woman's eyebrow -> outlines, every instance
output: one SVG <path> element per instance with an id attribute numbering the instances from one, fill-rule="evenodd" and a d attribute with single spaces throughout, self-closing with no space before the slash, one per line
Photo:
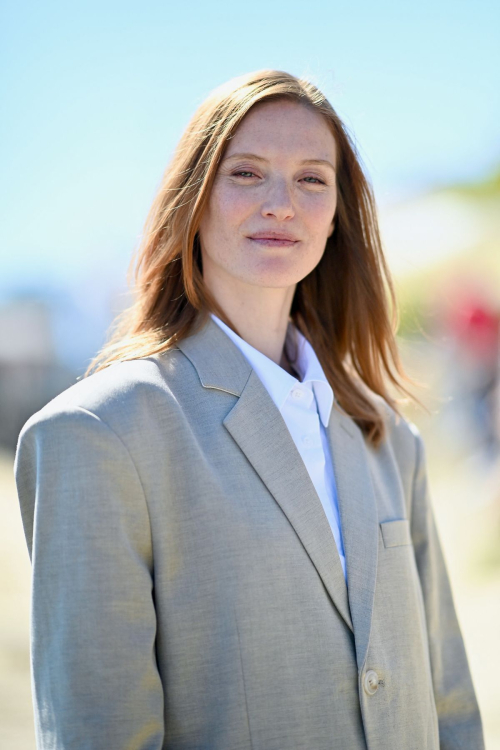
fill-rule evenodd
<path id="1" fill-rule="evenodd" d="M 251 158 L 257 161 L 268 162 L 268 160 L 263 157 L 250 153 L 235 153 L 228 156 L 223 159 L 224 162 L 231 159 L 242 158 Z M 331 168 L 335 173 L 335 169 L 329 160 L 321 159 L 305 159 L 300 162 L 300 164 L 313 164 L 327 166 Z"/>

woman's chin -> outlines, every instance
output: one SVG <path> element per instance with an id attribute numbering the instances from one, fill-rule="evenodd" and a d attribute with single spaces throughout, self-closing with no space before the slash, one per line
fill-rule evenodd
<path id="1" fill-rule="evenodd" d="M 286 263 L 285 259 L 273 258 L 269 258 L 263 262 L 261 261 L 257 267 L 246 272 L 242 278 L 246 283 L 258 286 L 277 288 L 286 288 L 295 285 L 311 272 L 312 268 L 307 268 L 299 267 L 295 264 Z"/>

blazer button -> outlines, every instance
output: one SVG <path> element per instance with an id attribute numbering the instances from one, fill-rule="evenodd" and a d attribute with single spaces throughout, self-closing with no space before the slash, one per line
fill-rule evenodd
<path id="1" fill-rule="evenodd" d="M 364 676 L 363 684 L 365 691 L 368 695 L 374 695 L 378 688 L 378 674 L 373 670 L 368 670 Z"/>

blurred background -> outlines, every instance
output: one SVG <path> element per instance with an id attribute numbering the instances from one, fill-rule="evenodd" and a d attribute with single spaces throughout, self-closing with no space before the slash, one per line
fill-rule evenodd
<path id="1" fill-rule="evenodd" d="M 12 468 L 17 436 L 27 418 L 81 375 L 106 338 L 112 319 L 129 301 L 125 274 L 161 175 L 190 116 L 212 88 L 237 75 L 261 68 L 277 68 L 308 77 L 323 90 L 352 134 L 374 188 L 385 250 L 394 276 L 400 307 L 399 343 L 408 374 L 423 386 L 414 390 L 428 411 L 404 405 L 405 414 L 419 426 L 426 442 L 433 502 L 490 749 L 500 749 L 500 460 L 500 137 L 499 4 L 489 0 L 401 3 L 361 0 L 345 3 L 254 0 L 251 6 L 222 2 L 180 4 L 153 2 L 7 2 L 3 4 L 0 47 L 4 111 L 0 124 L 2 159 L 0 254 L 0 748 L 35 750 L 29 660 L 30 565 L 20 518 Z"/>

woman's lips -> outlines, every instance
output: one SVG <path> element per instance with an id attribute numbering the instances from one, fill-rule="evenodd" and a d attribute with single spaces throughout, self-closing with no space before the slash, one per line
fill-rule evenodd
<path id="1" fill-rule="evenodd" d="M 249 237 L 250 240 L 261 245 L 265 245 L 275 247 L 288 247 L 294 245 L 297 241 L 281 239 L 273 238 L 257 238 Z"/>

